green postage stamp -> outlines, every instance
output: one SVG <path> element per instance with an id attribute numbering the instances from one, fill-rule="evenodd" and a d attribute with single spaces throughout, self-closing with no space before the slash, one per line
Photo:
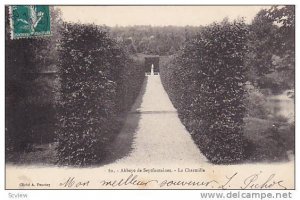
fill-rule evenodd
<path id="1" fill-rule="evenodd" d="M 40 36 L 47 36 L 51 35 L 51 30 L 50 13 L 49 6 L 43 5 L 13 5 L 15 6 L 10 6 L 11 34 L 11 38 L 13 39 L 33 37 Z"/>

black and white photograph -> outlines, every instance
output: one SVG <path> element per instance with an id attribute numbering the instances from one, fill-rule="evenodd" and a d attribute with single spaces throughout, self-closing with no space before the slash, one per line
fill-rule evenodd
<path id="1" fill-rule="evenodd" d="M 5 189 L 43 190 L 140 189 L 168 189 L 217 190 L 229 189 L 262 190 L 295 190 L 295 5 L 5 5 L 5 94 L 5 162 Z"/>

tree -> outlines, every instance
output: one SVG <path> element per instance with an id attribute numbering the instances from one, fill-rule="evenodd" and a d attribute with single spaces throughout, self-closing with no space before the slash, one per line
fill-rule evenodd
<path id="1" fill-rule="evenodd" d="M 276 41 L 279 41 L 278 44 L 275 49 L 276 54 L 282 58 L 283 58 L 282 64 L 277 66 L 278 71 L 279 70 L 292 70 L 293 73 L 294 71 L 295 59 L 295 6 L 292 6 L 289 5 L 281 7 L 277 6 L 273 6 L 268 12 L 268 17 L 279 26 L 278 33 L 276 36 Z"/>
<path id="2" fill-rule="evenodd" d="M 274 66 L 272 64 L 272 57 L 274 50 L 277 27 L 273 23 L 268 16 L 268 10 L 261 10 L 256 16 L 249 27 L 250 30 L 248 46 L 249 46 L 248 63 L 254 71 L 258 76 L 262 76 L 271 72 L 274 70 Z"/>
<path id="3" fill-rule="evenodd" d="M 257 82 L 260 88 L 268 88 L 275 92 L 280 92 L 281 90 L 293 87 L 295 58 L 295 24 L 294 26 L 295 19 L 294 6 L 274 6 L 269 9 L 264 9 L 259 12 L 254 19 L 249 27 L 250 29 L 249 40 L 248 44 L 249 48 L 249 52 L 247 55 L 246 63 L 250 70 L 248 77 L 251 82 Z M 281 80 L 277 78 L 281 76 Z"/>
<path id="4" fill-rule="evenodd" d="M 51 28 L 52 34 L 51 36 L 36 38 L 27 38 L 15 40 L 10 39 L 10 26 L 8 6 L 5 8 L 6 16 L 6 20 L 5 65 L 6 97 L 8 101 L 6 101 L 6 136 L 8 148 L 14 151 L 20 151 L 29 150 L 35 142 L 41 142 L 40 137 L 44 132 L 46 137 L 53 141 L 54 137 L 53 131 L 55 118 L 55 101 L 55 94 L 52 90 L 54 84 L 53 79 L 41 74 L 46 69 L 53 68 L 57 59 L 57 41 L 59 38 L 58 30 L 61 22 L 60 13 L 57 9 L 50 7 L 51 17 Z M 37 18 L 33 20 L 36 22 Z"/>

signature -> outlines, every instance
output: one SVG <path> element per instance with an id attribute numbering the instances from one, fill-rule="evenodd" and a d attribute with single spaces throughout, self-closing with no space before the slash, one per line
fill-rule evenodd
<path id="1" fill-rule="evenodd" d="M 264 179 L 259 178 L 262 176 L 262 172 L 261 172 L 250 175 L 246 178 L 243 183 L 244 183 L 244 186 L 241 187 L 241 189 L 270 189 L 274 188 L 287 189 L 284 185 L 283 182 L 285 181 L 278 179 L 276 179 L 276 174 L 272 174 L 265 179 Z"/>
<path id="2" fill-rule="evenodd" d="M 268 176 L 263 176 L 262 172 L 252 174 L 248 176 L 244 177 L 239 176 L 238 171 L 228 176 L 226 176 L 221 180 L 223 181 L 211 179 L 207 180 L 185 180 L 165 179 L 161 180 L 155 179 L 146 179 L 136 174 L 131 173 L 130 175 L 124 178 L 120 178 L 108 180 L 99 180 L 93 184 L 99 187 L 115 188 L 127 186 L 134 186 L 154 188 L 159 188 L 163 189 L 176 187 L 177 188 L 184 187 L 204 189 L 273 189 L 288 189 L 285 185 L 283 180 L 277 179 L 276 174 L 271 174 Z M 60 183 L 59 182 L 59 186 L 65 188 L 86 188 L 91 187 L 91 180 L 78 180 L 74 177 L 69 177 L 64 181 Z M 240 184 L 237 188 L 237 180 Z M 234 184 L 234 187 L 231 185 Z"/>

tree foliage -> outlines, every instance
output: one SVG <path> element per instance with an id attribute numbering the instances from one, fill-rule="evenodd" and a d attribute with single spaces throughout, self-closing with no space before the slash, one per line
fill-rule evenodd
<path id="1" fill-rule="evenodd" d="M 6 95 L 6 142 L 7 150 L 18 151 L 26 151 L 31 149 L 32 144 L 53 141 L 54 136 L 55 110 L 56 87 L 55 83 L 57 79 L 55 74 L 47 74 L 44 72 L 55 71 L 57 54 L 56 42 L 60 37 L 58 31 L 61 21 L 59 11 L 50 6 L 52 36 L 37 38 L 25 38 L 16 40 L 12 40 L 10 36 L 10 26 L 8 6 L 5 6 L 5 18 L 6 22 L 5 27 L 6 32 L 5 43 L 5 73 Z"/>
<path id="2" fill-rule="evenodd" d="M 59 143 L 58 148 L 58 156 L 60 164 L 69 165 L 77 165 L 81 166 L 93 164 L 102 159 L 105 146 L 108 143 L 116 136 L 120 129 L 122 124 L 119 114 L 129 109 L 138 92 L 144 77 L 144 73 L 129 58 L 118 43 L 109 38 L 106 30 L 102 27 L 94 25 L 85 25 L 65 23 L 61 33 L 60 52 L 59 56 L 61 84 L 61 103 L 59 111 L 59 118 L 60 122 L 58 125 L 57 138 Z M 124 94 L 124 86 L 128 90 Z"/>
<path id="3" fill-rule="evenodd" d="M 172 55 L 182 47 L 184 42 L 189 38 L 194 36 L 201 27 L 192 27 L 188 26 L 184 27 L 168 26 L 163 27 L 141 26 L 132 26 L 130 27 L 111 27 L 110 31 L 111 37 L 115 38 L 124 44 L 128 48 L 129 52 L 134 53 L 154 54 L 163 55 Z"/>
<path id="4" fill-rule="evenodd" d="M 254 19 L 249 27 L 250 29 L 249 40 L 248 44 L 249 48 L 249 53 L 247 56 L 247 65 L 252 72 L 253 73 L 249 73 L 249 80 L 258 83 L 259 87 L 264 88 L 271 88 L 275 92 L 279 92 L 285 89 L 293 88 L 294 84 L 295 49 L 295 10 L 294 6 L 274 6 L 269 9 L 264 9 L 259 12 Z M 281 80 L 277 79 L 281 76 Z"/>
<path id="5" fill-rule="evenodd" d="M 188 41 L 180 54 L 173 60 L 171 65 L 167 66 L 162 66 L 161 71 L 162 81 L 176 108 L 183 123 L 191 133 L 195 142 L 207 158 L 214 163 L 230 163 L 239 161 L 243 159 L 243 142 L 242 138 L 243 120 L 245 109 L 243 102 L 244 98 L 244 92 L 243 84 L 246 80 L 246 74 L 247 70 L 244 64 L 244 57 L 247 50 L 246 43 L 248 30 L 246 25 L 240 19 L 231 23 L 225 20 L 221 23 L 215 23 L 203 29 L 197 37 Z"/>

